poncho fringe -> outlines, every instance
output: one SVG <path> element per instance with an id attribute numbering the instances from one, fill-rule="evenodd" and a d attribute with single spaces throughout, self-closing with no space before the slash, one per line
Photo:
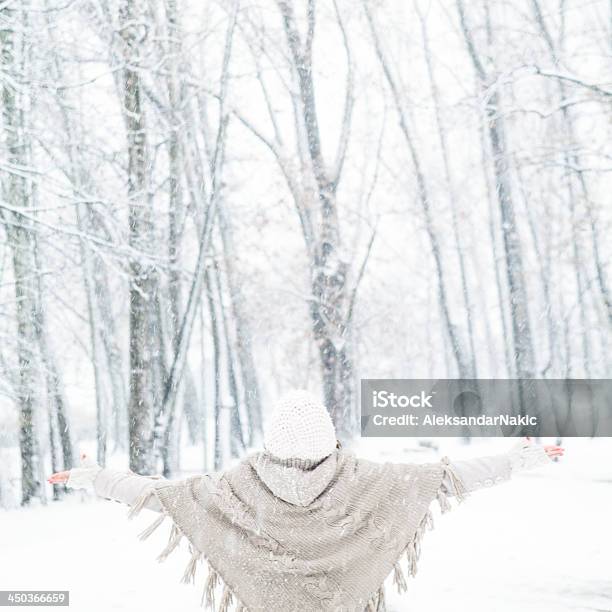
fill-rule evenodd
<path id="1" fill-rule="evenodd" d="M 231 586 L 225 583 L 219 574 L 207 559 L 189 542 L 191 554 L 180 583 L 194 583 L 198 562 L 205 561 L 208 568 L 200 605 L 213 612 L 229 612 L 231 604 L 236 601 L 235 612 L 249 612 L 247 607 L 239 600 Z M 420 557 L 422 540 L 426 531 L 434 528 L 433 516 L 430 507 L 423 517 L 412 539 L 398 556 L 392 571 L 394 584 L 400 594 L 406 591 L 408 587 L 404 571 L 401 566 L 401 560 L 405 555 L 408 576 L 415 577 L 417 572 L 417 563 Z M 452 509 L 448 497 L 453 495 L 460 504 L 466 498 L 467 492 L 462 482 L 452 468 L 446 456 L 441 460 L 444 472 L 444 483 L 440 485 L 436 496 L 442 515 Z M 171 527 L 167 544 L 157 558 L 159 562 L 164 561 L 179 545 L 183 539 L 188 539 L 166 510 L 162 509 L 160 516 L 137 536 L 144 541 L 169 517 L 171 522 Z M 383 582 L 367 601 L 364 612 L 385 612 L 385 590 Z M 153 487 L 142 494 L 128 511 L 128 518 L 132 519 L 137 516 L 151 498 L 157 493 Z M 218 608 L 215 607 L 215 591 L 218 585 L 222 585 L 222 596 Z"/>

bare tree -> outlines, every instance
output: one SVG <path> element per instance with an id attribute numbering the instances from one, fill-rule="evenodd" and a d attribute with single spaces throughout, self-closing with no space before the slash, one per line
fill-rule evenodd
<path id="1" fill-rule="evenodd" d="M 219 101 L 219 120 L 213 153 L 210 161 L 211 187 L 208 202 L 202 203 L 202 218 L 198 234 L 198 251 L 193 278 L 184 312 L 182 316 L 171 365 L 165 384 L 161 407 L 155 426 L 154 432 L 163 431 L 163 453 L 167 453 L 174 415 L 174 407 L 177 393 L 184 371 L 187 353 L 202 292 L 202 287 L 206 273 L 206 258 L 211 247 L 211 240 L 218 203 L 221 193 L 221 176 L 223 165 L 227 125 L 229 118 L 225 109 L 226 98 L 228 87 L 228 73 L 238 7 L 238 3 L 234 2 L 226 33 L 219 92 L 217 97 Z M 164 473 L 168 475 L 169 463 L 167 456 L 164 460 Z M 215 382 L 220 371 L 215 367 Z M 219 358 L 216 354 L 219 349 L 215 348 L 215 359 Z M 216 412 L 215 421 L 220 417 Z"/>
<path id="2" fill-rule="evenodd" d="M 519 234 L 515 216 L 515 206 L 510 179 L 509 156 L 506 146 L 503 117 L 500 99 L 499 86 L 495 81 L 494 75 L 489 75 L 480 58 L 480 54 L 475 44 L 471 27 L 468 23 L 463 0 L 456 0 L 461 30 L 463 34 L 468 53 L 486 99 L 486 116 L 496 184 L 496 191 L 500 214 L 505 257 L 506 275 L 508 283 L 513 336 L 514 356 L 517 376 L 521 379 L 533 378 L 535 370 L 535 360 L 528 309 L 529 302 L 523 272 L 523 259 Z"/>
<path id="3" fill-rule="evenodd" d="M 168 256 L 169 266 L 167 291 L 170 311 L 169 324 L 171 336 L 171 347 L 174 354 L 178 351 L 179 324 L 184 306 L 183 301 L 182 281 L 180 272 L 183 232 L 186 213 L 183 171 L 184 160 L 181 127 L 185 121 L 180 108 L 185 104 L 183 96 L 185 86 L 181 77 L 181 69 L 183 60 L 181 39 L 182 31 L 179 12 L 176 0 L 166 0 L 165 5 L 167 36 L 167 77 L 166 82 L 170 122 L 168 144 L 169 173 L 168 180 L 169 201 L 168 206 Z M 181 410 L 186 417 L 192 441 L 196 440 L 199 429 L 198 398 L 191 366 L 186 362 L 182 384 L 182 404 L 174 409 Z M 169 419 L 169 426 L 173 427 L 174 419 Z M 181 423 L 179 418 L 177 426 Z"/>
<path id="4" fill-rule="evenodd" d="M 610 211 L 605 197 L 610 170 L 609 105 L 612 92 L 604 71 L 611 59 L 608 5 L 530 2 L 481 3 L 371 2 L 289 0 L 263 3 L 126 0 L 0 2 L 1 83 L 0 202 L 0 420 L 3 425 L 19 415 L 17 427 L 2 432 L 2 444 L 20 445 L 23 503 L 48 496 L 43 473 L 70 466 L 78 437 L 97 438 L 99 464 L 129 443 L 130 468 L 141 473 L 178 473 L 185 444 L 199 445 L 203 469 L 218 468 L 260 442 L 267 401 L 288 386 L 320 387 L 342 440 L 357 430 L 356 390 L 361 375 L 476 377 L 605 377 L 610 366 Z M 1 501 L 12 503 L 3 472 Z"/>
<path id="5" fill-rule="evenodd" d="M 590 359 L 590 331 L 588 327 L 585 300 L 586 287 L 582 269 L 584 257 L 581 256 L 581 241 L 577 231 L 578 221 L 576 208 L 582 199 L 590 231 L 592 257 L 598 288 L 606 310 L 609 323 L 612 323 L 612 300 L 602 259 L 598 225 L 586 174 L 583 170 L 579 150 L 575 145 L 576 140 L 574 121 L 571 107 L 563 103 L 560 110 L 561 116 L 560 129 L 565 132 L 566 140 L 563 144 L 563 155 L 567 173 L 567 186 L 572 234 L 574 265 L 579 304 L 582 344 L 582 356 L 584 375 L 589 378 L 591 374 Z M 555 70 L 562 70 L 558 49 L 563 48 L 564 38 L 562 29 L 557 43 L 548 27 L 539 0 L 532 0 L 531 4 L 535 20 Z M 564 79 L 556 79 L 560 100 L 565 101 L 568 96 L 568 82 Z M 576 194 L 576 182 L 581 198 Z"/>
<path id="6" fill-rule="evenodd" d="M 354 427 L 354 382 L 349 329 L 350 325 L 349 306 L 352 293 L 349 283 L 350 263 L 343 258 L 337 196 L 350 133 L 353 99 L 353 70 L 347 34 L 338 7 L 334 4 L 337 25 L 340 30 L 347 59 L 346 92 L 341 126 L 334 165 L 329 165 L 323 158 L 321 136 L 314 90 L 315 86 L 312 65 L 312 56 L 316 17 L 315 3 L 311 0 L 307 3 L 305 36 L 300 33 L 292 3 L 277 0 L 289 53 L 290 69 L 297 82 L 299 97 L 291 100 L 297 137 L 295 155 L 302 162 L 298 171 L 289 156 L 270 101 L 270 96 L 260 72 L 258 79 L 274 132 L 274 139 L 269 139 L 240 112 L 235 112 L 241 122 L 273 153 L 289 189 L 297 212 L 309 262 L 312 297 L 308 302 L 312 329 L 320 360 L 324 399 L 341 438 L 350 436 Z"/>
<path id="7" fill-rule="evenodd" d="M 408 117 L 398 86 L 385 56 L 367 1 L 364 0 L 364 8 L 374 42 L 376 53 L 381 65 L 386 80 L 391 91 L 394 104 L 399 117 L 400 128 L 408 148 L 414 169 L 417 186 L 417 195 L 423 214 L 426 230 L 430 243 L 435 264 L 439 305 L 444 321 L 458 373 L 460 378 L 467 379 L 475 378 L 475 364 L 474 357 L 468 357 L 464 341 L 460 336 L 459 330 L 451 317 L 451 308 L 449 303 L 447 275 L 442 258 L 442 254 L 439 237 L 435 227 L 427 182 Z M 469 310 L 467 314 L 469 320 Z"/>
<path id="8" fill-rule="evenodd" d="M 473 309 L 467 275 L 467 269 L 461 236 L 461 229 L 458 217 L 459 199 L 451 167 L 451 157 L 448 144 L 447 131 L 442 115 L 442 109 L 441 96 L 435 73 L 426 20 L 420 7 L 418 0 L 415 0 L 415 6 L 420 21 L 423 41 L 423 49 L 431 90 L 443 164 L 445 181 L 451 210 L 453 236 L 455 244 L 462 291 L 463 304 L 465 311 L 467 334 L 467 341 L 469 345 L 469 378 L 477 378 L 477 359 L 474 336 Z M 463 362 L 467 357 L 459 354 L 458 358 L 462 368 L 466 368 Z M 440 275 L 443 270 L 439 270 Z"/>
<path id="9" fill-rule="evenodd" d="M 220 203 L 218 210 L 218 224 L 223 254 L 223 269 L 227 278 L 229 298 L 236 331 L 236 353 L 239 364 L 245 405 L 249 416 L 248 422 L 249 444 L 255 445 L 262 440 L 262 411 L 259 384 L 253 352 L 251 327 L 246 310 L 245 299 L 235 269 L 235 250 L 230 216 L 227 210 L 228 204 L 225 200 Z"/>
<path id="10" fill-rule="evenodd" d="M 142 46 L 148 32 L 144 8 L 141 0 L 122 0 L 119 9 L 123 62 L 123 111 L 127 137 L 130 246 L 138 253 L 150 253 L 152 234 L 152 222 L 147 193 L 147 146 L 141 72 Z M 154 408 L 154 400 L 151 392 L 154 384 L 154 365 L 152 355 L 154 340 L 151 336 L 151 320 L 154 315 L 153 309 L 158 289 L 158 279 L 154 267 L 142 257 L 132 257 L 130 264 L 130 389 L 129 409 L 130 469 L 138 473 L 148 474 L 154 471 L 147 442 L 151 437 Z"/>
<path id="11" fill-rule="evenodd" d="M 17 354 L 19 373 L 17 393 L 19 408 L 19 439 L 21 462 L 22 504 L 26 505 L 41 494 L 40 483 L 38 479 L 39 461 L 35 412 L 40 409 L 40 391 L 41 387 L 40 366 L 36 337 L 35 323 L 39 315 L 39 305 L 36 298 L 36 279 L 37 271 L 34 259 L 33 235 L 28 220 L 19 211 L 33 208 L 32 187 L 29 179 L 30 165 L 30 146 L 25 131 L 27 102 L 22 88 L 16 85 L 27 82 L 27 48 L 24 38 L 28 28 L 26 8 L 14 9 L 5 4 L 0 10 L 0 33 L 2 68 L 6 76 L 2 81 L 3 122 L 6 146 L 6 156 L 9 172 L 2 184 L 3 200 L 9 204 L 10 210 L 2 209 L 2 217 L 12 253 L 17 331 Z"/>

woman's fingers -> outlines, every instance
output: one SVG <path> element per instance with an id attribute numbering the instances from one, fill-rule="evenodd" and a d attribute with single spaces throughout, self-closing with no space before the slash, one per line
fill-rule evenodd
<path id="1" fill-rule="evenodd" d="M 48 479 L 49 484 L 57 484 L 64 483 L 68 481 L 70 474 L 70 470 L 54 473 Z"/>
<path id="2" fill-rule="evenodd" d="M 562 447 L 554 445 L 549 445 L 544 447 L 545 452 L 546 452 L 549 457 L 559 457 L 563 456 L 565 449 Z"/>
<path id="3" fill-rule="evenodd" d="M 52 474 L 47 480 L 51 484 L 58 484 L 65 483 L 69 480 L 70 474 L 70 470 L 66 470 Z M 81 462 L 85 461 L 88 457 L 85 452 L 80 452 L 80 458 Z"/>

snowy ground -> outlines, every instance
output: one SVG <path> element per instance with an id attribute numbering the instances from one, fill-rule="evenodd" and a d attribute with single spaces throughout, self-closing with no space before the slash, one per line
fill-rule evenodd
<path id="1" fill-rule="evenodd" d="M 520 476 L 513 482 L 473 494 L 472 498 L 443 517 L 436 514 L 435 529 L 426 535 L 417 578 L 409 581 L 409 592 L 400 597 L 388 586 L 389 611 L 442 612 L 453 611 L 488 612 L 519 612 L 612 611 L 612 440 L 571 440 L 566 443 L 568 451 L 563 463 Z M 156 563 L 155 557 L 164 546 L 168 527 L 163 527 L 142 543 L 135 535 L 155 518 L 149 510 L 129 523 L 124 506 L 79 493 L 64 501 L 32 509 L 0 511 L 0 589 L 45 589 L 70 590 L 71 609 L 79 612 L 195 610 L 199 609 L 203 573 L 196 586 L 178 583 L 187 559 L 186 547 L 173 553 L 163 564 Z M 404 449 L 408 444 L 403 440 L 360 442 L 360 454 L 380 459 L 428 461 L 440 453 Z M 455 458 L 498 452 L 512 441 L 491 441 L 464 447 L 453 441 L 441 442 L 439 450 Z"/>

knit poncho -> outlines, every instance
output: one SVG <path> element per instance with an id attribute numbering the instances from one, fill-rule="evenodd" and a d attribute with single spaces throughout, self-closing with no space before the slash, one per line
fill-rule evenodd
<path id="1" fill-rule="evenodd" d="M 139 536 L 144 539 L 169 516 L 172 524 L 168 545 L 157 559 L 163 560 L 186 539 L 191 556 L 182 581 L 195 581 L 197 566 L 202 562 L 208 566 L 201 600 L 211 609 L 226 612 L 234 607 L 239 612 L 293 612 L 302 611 L 359 612 L 384 610 L 384 580 L 392 572 L 399 591 L 406 589 L 403 564 L 409 576 L 415 574 L 421 539 L 425 529 L 432 526 L 431 503 L 437 497 L 444 512 L 449 508 L 443 481 L 451 484 L 451 493 L 461 500 L 465 491 L 446 458 L 437 463 L 419 464 L 377 463 L 357 458 L 350 452 L 338 450 L 322 461 L 280 460 L 265 452 L 249 456 L 233 468 L 220 474 L 195 476 L 175 481 L 158 478 L 130 510 L 130 517 L 137 514 L 151 495 L 156 495 L 163 509 L 162 515 Z M 217 584 L 222 592 L 220 600 L 214 601 Z"/>

